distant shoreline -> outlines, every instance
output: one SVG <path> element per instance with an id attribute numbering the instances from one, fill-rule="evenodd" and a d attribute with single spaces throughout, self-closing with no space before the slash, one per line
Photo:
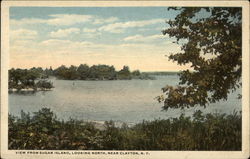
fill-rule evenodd
<path id="1" fill-rule="evenodd" d="M 176 75 L 182 71 L 174 72 L 176 71 L 171 72 L 173 71 L 151 71 L 147 72 L 142 72 L 147 74 L 150 75 Z"/>

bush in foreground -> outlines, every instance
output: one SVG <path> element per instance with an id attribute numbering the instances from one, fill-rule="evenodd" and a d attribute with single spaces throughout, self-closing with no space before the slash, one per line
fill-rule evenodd
<path id="1" fill-rule="evenodd" d="M 116 127 L 114 121 L 108 121 L 98 129 L 94 123 L 71 119 L 67 121 L 62 121 L 58 120 L 53 112 L 49 109 L 43 108 L 31 116 L 29 113 L 21 112 L 21 117 L 16 117 L 9 114 L 9 149 L 51 150 L 241 150 L 241 114 L 236 112 L 230 115 L 222 114 L 209 114 L 203 115 L 201 111 L 194 112 L 193 117 L 187 117 L 182 114 L 177 118 L 149 121 L 144 121 L 131 127 L 127 126 L 125 123 L 120 127 Z"/>

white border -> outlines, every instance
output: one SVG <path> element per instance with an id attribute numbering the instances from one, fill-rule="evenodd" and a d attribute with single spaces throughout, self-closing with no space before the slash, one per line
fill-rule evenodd
<path id="1" fill-rule="evenodd" d="M 1 89 L 1 158 L 52 158 L 70 158 L 68 157 L 77 158 L 101 158 L 106 159 L 119 158 L 123 159 L 130 158 L 147 159 L 152 158 L 156 159 L 167 158 L 185 158 L 200 159 L 201 157 L 204 159 L 210 158 L 217 159 L 227 158 L 228 159 L 236 159 L 240 158 L 244 159 L 249 157 L 249 59 L 249 3 L 246 1 L 2 1 L 1 20 Z M 101 7 L 114 6 L 118 7 L 129 6 L 162 6 L 215 6 L 228 7 L 232 6 L 237 7 L 242 7 L 243 11 L 243 22 L 242 26 L 243 38 L 243 65 L 242 86 L 243 84 L 242 93 L 242 120 L 243 118 L 242 127 L 242 142 L 243 144 L 242 151 L 148 151 L 151 155 L 139 155 L 141 156 L 133 155 L 97 155 L 99 156 L 91 155 L 16 155 L 17 150 L 8 150 L 7 145 L 7 133 L 8 103 L 8 90 L 7 86 L 8 80 L 9 52 L 9 6 L 48 6 L 61 7 L 59 6 L 76 7 Z M 37 152 L 51 152 L 49 151 L 39 151 Z M 62 152 L 60 151 L 52 151 L 55 152 Z"/>

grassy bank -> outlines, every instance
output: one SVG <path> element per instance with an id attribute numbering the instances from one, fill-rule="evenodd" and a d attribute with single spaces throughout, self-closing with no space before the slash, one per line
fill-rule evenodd
<path id="1" fill-rule="evenodd" d="M 181 115 L 177 118 L 149 121 L 144 121 L 129 128 L 125 123 L 120 127 L 116 127 L 114 122 L 112 121 L 105 122 L 104 129 L 97 129 L 93 123 L 72 119 L 67 121 L 58 120 L 53 112 L 50 109 L 44 108 L 30 115 L 29 113 L 21 112 L 21 117 L 15 117 L 9 114 L 9 149 L 20 149 L 43 150 L 241 150 L 241 114 L 236 112 L 230 115 L 220 114 L 208 114 L 204 115 L 199 111 L 195 112 L 192 118 Z"/>

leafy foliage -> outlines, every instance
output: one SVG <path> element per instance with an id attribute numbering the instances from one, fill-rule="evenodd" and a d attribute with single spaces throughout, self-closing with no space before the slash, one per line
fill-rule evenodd
<path id="1" fill-rule="evenodd" d="M 54 73 L 53 75 L 60 79 L 69 80 L 121 80 L 140 79 L 154 79 L 144 73 L 140 73 L 140 71 L 138 70 L 131 72 L 128 66 L 124 66 L 120 71 L 116 71 L 114 67 L 115 66 L 103 65 L 94 65 L 90 67 L 86 64 L 82 64 L 77 67 L 72 65 L 68 69 L 67 67 L 63 65 L 57 68 L 53 71 Z"/>
<path id="2" fill-rule="evenodd" d="M 52 83 L 52 82 L 45 80 L 39 80 L 36 84 L 36 86 L 42 90 L 50 89 L 54 87 Z"/>
<path id="3" fill-rule="evenodd" d="M 124 66 L 118 73 L 118 79 L 131 79 L 132 78 L 130 72 L 129 67 L 128 66 Z"/>
<path id="4" fill-rule="evenodd" d="M 113 121 L 106 121 L 102 128 L 97 128 L 94 123 L 71 119 L 67 121 L 59 121 L 51 110 L 47 108 L 43 108 L 31 116 L 29 113 L 21 112 L 21 117 L 14 117 L 13 115 L 9 115 L 9 145 L 9 149 L 54 150 L 241 150 L 241 134 L 242 130 L 241 125 L 241 115 L 236 112 L 230 115 L 222 114 L 208 114 L 204 115 L 201 111 L 196 111 L 193 115 L 193 117 L 187 117 L 182 114 L 180 117 L 162 120 L 144 121 L 133 126 L 129 126 L 124 123 L 121 127 L 117 127 Z"/>
<path id="5" fill-rule="evenodd" d="M 34 89 L 32 90 L 43 89 L 41 90 L 49 89 L 53 88 L 53 84 L 50 82 L 46 80 L 45 79 L 49 76 L 46 76 L 42 68 L 34 68 L 34 67 L 30 69 L 15 69 L 13 68 L 9 70 L 9 78 L 8 85 L 9 89 L 15 89 L 19 90 L 24 89 Z"/>
<path id="6" fill-rule="evenodd" d="M 180 86 L 177 87 L 167 86 L 162 89 L 167 96 L 164 100 L 164 105 L 163 109 L 167 110 L 169 108 L 183 108 L 197 105 L 206 106 L 207 103 L 213 103 L 222 99 L 226 100 L 231 89 L 232 91 L 241 86 L 242 58 L 242 12 L 241 8 L 231 7 L 212 7 L 208 8 L 192 7 L 182 7 L 180 8 L 170 8 L 179 12 L 175 19 L 167 22 L 170 27 L 162 32 L 163 34 L 167 34 L 171 37 L 175 37 L 178 43 L 182 45 L 181 49 L 182 52 L 170 55 L 169 59 L 176 62 L 180 65 L 190 64 L 193 70 L 194 71 L 187 70 L 180 73 Z"/>

